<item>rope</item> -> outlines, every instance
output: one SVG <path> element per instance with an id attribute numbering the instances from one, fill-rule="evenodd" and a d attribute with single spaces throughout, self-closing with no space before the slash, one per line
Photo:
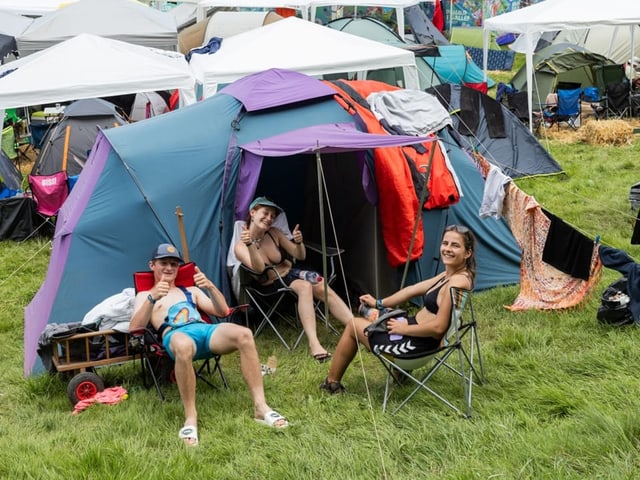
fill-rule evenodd
<path id="1" fill-rule="evenodd" d="M 0 282 L 0 286 L 5 284 L 10 278 L 16 274 L 21 270 L 28 264 L 43 250 L 48 246 L 51 246 L 52 242 L 48 241 L 42 244 L 42 245 L 36 252 L 12 272 L 3 280 Z"/>
<path id="2" fill-rule="evenodd" d="M 343 262 L 337 235 L 331 202 L 326 188 L 321 188 L 321 186 L 326 187 L 326 179 L 322 165 L 320 154 L 316 152 L 319 195 L 322 196 L 323 191 L 327 207 L 333 239 L 338 250 L 338 260 L 344 289 L 348 292 Z M 362 351 L 367 349 L 362 347 L 356 338 L 357 352 L 357 357 L 359 361 L 364 381 L 367 398 L 368 406 L 379 452 L 383 471 L 383 478 L 387 478 L 386 467 L 384 463 L 384 452 L 380 435 L 374 412 L 372 396 L 369 386 L 362 356 Z M 326 251 L 326 242 L 324 232 L 324 218 L 323 205 L 321 201 L 320 208 L 322 235 L 322 245 L 323 251 Z M 345 325 L 345 329 L 351 328 L 355 336 L 355 325 L 352 317 L 350 325 Z M 350 310 L 353 311 L 350 298 L 347 294 L 347 303 Z M 323 254 L 323 262 L 326 267 L 326 256 Z M 325 302 L 325 309 L 327 309 L 327 302 Z M 328 313 L 324 317 L 328 319 Z"/>

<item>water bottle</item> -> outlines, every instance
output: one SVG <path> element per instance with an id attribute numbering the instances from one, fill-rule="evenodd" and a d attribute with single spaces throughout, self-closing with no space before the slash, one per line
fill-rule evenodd
<path id="1" fill-rule="evenodd" d="M 319 275 L 320 274 L 314 271 L 295 269 L 297 268 L 292 268 L 290 273 L 294 276 L 307 281 L 314 285 L 319 283 L 323 281 L 323 277 Z"/>

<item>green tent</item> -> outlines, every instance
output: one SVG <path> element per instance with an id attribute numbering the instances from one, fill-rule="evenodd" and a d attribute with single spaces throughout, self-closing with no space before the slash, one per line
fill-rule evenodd
<path id="1" fill-rule="evenodd" d="M 582 87 L 597 86 L 602 94 L 604 86 L 601 73 L 604 66 L 613 65 L 614 62 L 599 54 L 594 53 L 576 45 L 564 43 L 562 44 L 552 45 L 541 50 L 533 57 L 534 70 L 532 96 L 534 106 L 544 104 L 548 94 L 554 92 L 560 83 L 573 84 Z M 524 66 L 512 78 L 511 83 L 518 91 L 528 91 L 526 70 Z"/>

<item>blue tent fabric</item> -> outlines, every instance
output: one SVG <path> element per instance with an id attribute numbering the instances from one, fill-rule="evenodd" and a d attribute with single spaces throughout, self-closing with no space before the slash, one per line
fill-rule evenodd
<path id="1" fill-rule="evenodd" d="M 420 57 L 433 68 L 444 83 L 460 84 L 469 83 L 474 84 L 484 82 L 484 75 L 483 70 L 467 55 L 464 45 L 440 45 L 438 48 L 440 55 L 436 57 Z M 495 81 L 488 77 L 487 84 L 489 88 L 495 86 Z"/>
<path id="2" fill-rule="evenodd" d="M 300 223 L 308 240 L 319 223 L 319 213 L 312 189 L 317 187 L 315 155 L 300 155 L 265 159 L 255 168 L 262 168 L 258 185 L 248 183 L 240 174 L 244 159 L 240 145 L 311 126 L 333 123 L 351 123 L 357 127 L 358 120 L 332 97 L 254 112 L 246 112 L 240 100 L 221 92 L 198 103 L 151 119 L 100 132 L 84 169 L 58 216 L 50 263 L 44 283 L 25 311 L 25 375 L 41 370 L 36 353 L 38 338 L 47 324 L 80 321 L 89 310 L 106 298 L 132 285 L 132 272 L 148 269 L 150 248 L 165 241 L 181 246 L 181 237 L 175 212 L 177 205 L 181 207 L 190 257 L 225 294 L 232 301 L 226 266 L 226 258 L 237 214 L 236 207 L 240 192 L 270 195 L 291 214 L 291 221 Z M 372 276 L 383 274 L 372 268 L 375 229 L 369 234 L 353 226 L 365 207 L 368 213 L 363 223 L 375 226 L 375 207 L 367 203 L 362 188 L 362 157 L 351 153 L 334 153 L 322 158 L 322 163 L 337 169 L 331 177 L 333 196 L 339 195 L 339 208 L 333 207 L 336 224 L 343 224 L 343 233 L 351 255 L 361 255 L 366 262 L 356 268 L 345 262 L 345 273 L 370 282 L 362 287 L 374 292 Z M 496 254 L 492 260 L 484 260 L 478 287 L 518 282 L 519 260 L 498 258 Z M 478 237 L 486 234 L 466 214 L 478 217 L 479 204 L 459 213 L 456 220 L 478 230 Z M 500 242 L 491 235 L 479 250 L 492 243 L 491 249 L 509 251 L 517 246 L 507 234 Z M 468 202 L 476 201 L 483 193 L 468 191 Z M 262 180 L 272 174 L 282 185 Z M 354 203 L 353 210 L 346 212 L 344 206 L 347 201 Z M 98 289 L 95 280 L 95 271 L 102 272 Z M 497 235 L 500 230 L 486 224 Z M 285 93 L 289 86 L 285 83 L 281 87 Z"/>
<path id="3" fill-rule="evenodd" d="M 447 225 L 458 224 L 466 226 L 474 232 L 477 242 L 476 255 L 477 265 L 476 290 L 483 290 L 500 285 L 518 284 L 520 280 L 520 267 L 521 251 L 504 219 L 482 218 L 478 215 L 484 189 L 484 180 L 475 163 L 466 152 L 457 147 L 455 140 L 444 129 L 439 135 L 447 147 L 447 153 L 461 184 L 463 195 L 458 203 L 446 209 L 431 210 L 423 212 L 423 222 L 425 238 L 425 252 L 419 262 L 419 276 L 411 279 L 427 278 L 443 270 L 443 266 L 438 262 L 440 239 Z"/>

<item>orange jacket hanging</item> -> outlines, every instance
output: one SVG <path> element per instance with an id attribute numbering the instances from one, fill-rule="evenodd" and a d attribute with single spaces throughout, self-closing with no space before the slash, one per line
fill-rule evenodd
<path id="1" fill-rule="evenodd" d="M 415 185 L 410 169 L 415 168 L 422 174 L 429 170 L 428 195 L 423 208 L 439 208 L 456 203 L 459 199 L 459 192 L 452 175 L 448 168 L 443 152 L 438 142 L 423 143 L 424 150 L 421 154 L 413 147 L 396 147 L 374 150 L 375 175 L 379 198 L 379 207 L 383 236 L 389 264 L 395 268 L 406 262 L 417 217 L 418 223 L 410 257 L 411 261 L 417 259 L 422 255 L 424 244 L 424 237 L 421 217 L 418 213 L 418 202 L 423 185 Z M 344 99 L 336 98 L 349 112 L 355 110 L 365 124 L 369 133 L 388 134 L 369 108 L 363 104 L 362 99 L 375 92 L 396 90 L 400 88 L 376 81 L 341 81 L 333 83 L 327 81 Z M 435 146 L 434 156 L 429 164 L 431 146 Z M 349 91 L 357 94 L 352 97 Z"/>

